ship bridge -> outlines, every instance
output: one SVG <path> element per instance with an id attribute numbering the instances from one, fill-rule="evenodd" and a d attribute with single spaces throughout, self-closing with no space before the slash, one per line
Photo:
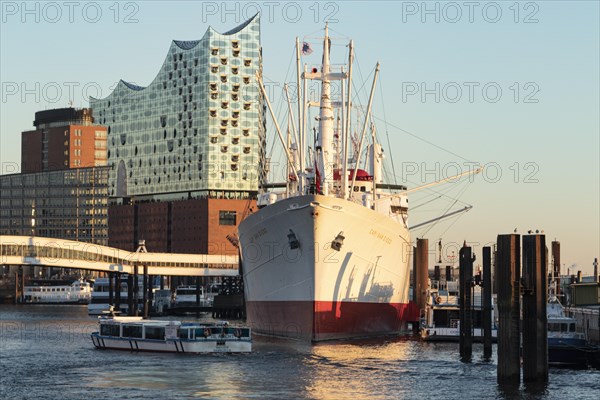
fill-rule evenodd
<path id="1" fill-rule="evenodd" d="M 177 254 L 171 253 L 131 252 L 116 248 L 89 243 L 52 238 L 28 236 L 8 236 L 0 235 L 0 264 L 5 265 L 37 266 L 50 267 L 83 269 L 106 272 L 113 272 L 133 274 L 136 267 L 147 267 L 148 275 L 189 276 L 238 276 L 238 256 L 234 255 Z"/>

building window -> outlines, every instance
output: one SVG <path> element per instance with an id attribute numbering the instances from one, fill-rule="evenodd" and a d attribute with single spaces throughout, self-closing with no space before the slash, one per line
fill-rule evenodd
<path id="1" fill-rule="evenodd" d="M 224 225 L 235 226 L 236 224 L 236 211 L 219 211 L 219 225 Z"/>

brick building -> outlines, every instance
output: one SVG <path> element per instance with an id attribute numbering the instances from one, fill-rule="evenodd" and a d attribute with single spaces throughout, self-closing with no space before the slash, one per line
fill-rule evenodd
<path id="1" fill-rule="evenodd" d="M 93 125 L 94 120 L 91 109 L 87 108 L 78 109 L 72 108 L 61 108 L 36 112 L 34 124 L 36 130 L 22 132 L 21 159 L 21 173 L 27 173 L 85 167 L 95 167 L 107 165 L 107 130 L 105 126 Z"/>

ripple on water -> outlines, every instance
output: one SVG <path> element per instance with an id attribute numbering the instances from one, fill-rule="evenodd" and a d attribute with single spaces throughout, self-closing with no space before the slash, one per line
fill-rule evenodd
<path id="1" fill-rule="evenodd" d="M 331 343 L 322 343 L 314 346 L 305 343 L 256 337 L 254 344 L 254 352 L 246 355 L 185 355 L 101 351 L 93 348 L 89 334 L 96 326 L 96 319 L 88 316 L 84 307 L 37 306 L 33 307 L 0 306 L 0 399 L 36 398 L 87 399 L 178 399 L 201 398 L 230 399 L 246 398 L 275 399 L 411 399 L 436 398 L 465 400 L 473 398 L 576 399 L 600 399 L 600 371 L 550 370 L 550 383 L 541 388 L 519 386 L 516 391 L 498 387 L 496 380 L 495 346 L 493 360 L 485 361 L 481 358 L 482 346 L 474 345 L 472 364 L 459 362 L 457 343 L 424 343 L 403 338 Z"/>

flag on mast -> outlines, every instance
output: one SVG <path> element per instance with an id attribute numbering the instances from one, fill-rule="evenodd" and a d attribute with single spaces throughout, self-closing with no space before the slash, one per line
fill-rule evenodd
<path id="1" fill-rule="evenodd" d="M 303 42 L 302 49 L 302 54 L 305 55 L 310 55 L 313 51 L 309 43 L 305 42 Z"/>

